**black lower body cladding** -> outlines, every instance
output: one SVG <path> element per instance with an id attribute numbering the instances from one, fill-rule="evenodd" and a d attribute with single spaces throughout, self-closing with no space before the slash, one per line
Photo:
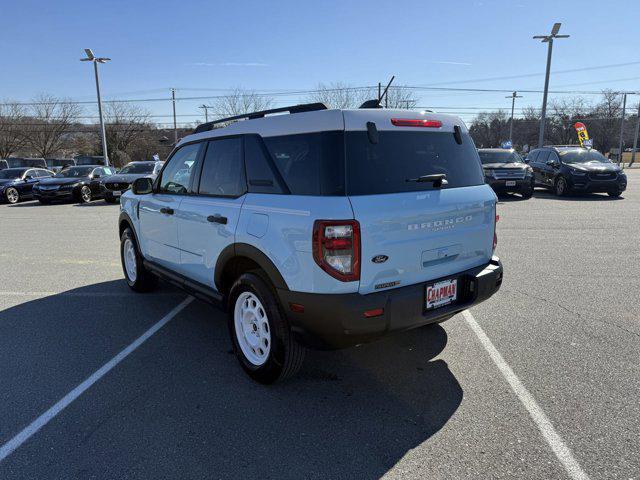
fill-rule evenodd
<path id="1" fill-rule="evenodd" d="M 339 349 L 375 340 L 391 332 L 406 330 L 442 321 L 491 297 L 501 287 L 503 271 L 501 261 L 494 256 L 488 264 L 458 273 L 446 278 L 458 278 L 458 299 L 452 304 L 425 312 L 425 286 L 438 280 L 362 295 L 357 293 L 345 294 L 320 294 L 295 292 L 277 288 L 278 295 L 293 331 L 301 342 L 308 346 L 323 349 Z M 366 317 L 363 312 L 383 308 L 385 312 L 378 316 Z M 298 310 L 304 307 L 303 311 L 292 311 L 291 304 Z"/>

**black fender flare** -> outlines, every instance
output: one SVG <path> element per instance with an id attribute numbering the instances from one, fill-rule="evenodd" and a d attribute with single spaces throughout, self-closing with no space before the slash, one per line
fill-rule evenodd
<path id="1" fill-rule="evenodd" d="M 123 222 L 127 224 L 128 228 L 130 228 L 133 233 L 138 248 L 140 248 L 140 243 L 138 239 L 136 231 L 134 227 L 133 221 L 127 213 L 123 211 L 119 214 L 118 223 L 119 240 L 121 235 L 121 226 Z"/>
<path id="2" fill-rule="evenodd" d="M 235 243 L 229 245 L 222 250 L 219 255 L 216 264 L 214 274 L 214 282 L 219 291 L 222 287 L 222 277 L 226 264 L 235 257 L 246 257 L 258 264 L 266 273 L 276 289 L 289 290 L 287 284 L 279 271 L 270 258 L 257 248 L 249 244 L 243 243 Z"/>

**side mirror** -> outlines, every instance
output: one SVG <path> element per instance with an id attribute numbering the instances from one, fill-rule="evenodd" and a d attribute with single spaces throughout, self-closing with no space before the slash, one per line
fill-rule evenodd
<path id="1" fill-rule="evenodd" d="M 24 178 L 25 181 L 30 180 L 33 178 L 31 175 L 26 175 Z"/>
<path id="2" fill-rule="evenodd" d="M 552 166 L 552 167 L 557 165 L 557 162 L 554 160 L 547 160 L 546 163 L 546 165 L 551 166 Z"/>
<path id="3" fill-rule="evenodd" d="M 530 163 L 530 159 L 526 157 L 523 159 L 524 163 L 528 164 Z"/>
<path id="4" fill-rule="evenodd" d="M 102 176 L 99 174 L 94 174 L 93 178 L 96 179 L 100 178 Z"/>
<path id="5" fill-rule="evenodd" d="M 138 195 L 142 195 L 152 193 L 153 187 L 153 183 L 152 179 L 144 177 L 145 178 L 138 178 L 133 182 L 131 190 L 133 194 Z"/>

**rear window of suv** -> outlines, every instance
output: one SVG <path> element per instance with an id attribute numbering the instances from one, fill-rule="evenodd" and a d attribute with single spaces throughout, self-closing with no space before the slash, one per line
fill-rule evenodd
<path id="1" fill-rule="evenodd" d="M 352 195 L 370 195 L 430 190 L 434 189 L 431 182 L 414 182 L 406 180 L 432 174 L 446 174 L 447 184 L 441 188 L 453 188 L 484 184 L 484 176 L 476 148 L 468 134 L 462 134 L 462 144 L 457 143 L 452 132 L 435 132 L 379 131 L 379 140 L 377 144 L 373 144 L 369 141 L 367 132 L 345 132 L 347 184 L 347 194 Z"/>

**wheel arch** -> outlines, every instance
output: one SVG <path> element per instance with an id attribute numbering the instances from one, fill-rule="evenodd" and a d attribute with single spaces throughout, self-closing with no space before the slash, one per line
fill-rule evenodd
<path id="1" fill-rule="evenodd" d="M 265 273 L 275 288 L 278 289 L 289 290 L 285 280 L 271 259 L 257 248 L 249 244 L 243 243 L 235 243 L 229 245 L 222 250 L 217 260 L 214 273 L 214 280 L 217 290 L 222 293 L 227 294 L 232 282 L 239 274 L 252 269 L 259 268 Z"/>

